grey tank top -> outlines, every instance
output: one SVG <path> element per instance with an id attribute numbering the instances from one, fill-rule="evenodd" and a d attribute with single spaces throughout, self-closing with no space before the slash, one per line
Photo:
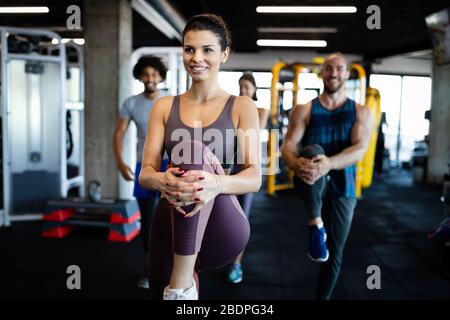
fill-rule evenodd
<path id="1" fill-rule="evenodd" d="M 180 152 L 176 147 L 178 143 L 188 140 L 200 141 L 206 145 L 214 153 L 221 163 L 223 168 L 227 169 L 231 168 L 234 162 L 237 148 L 236 130 L 234 129 L 232 119 L 232 112 L 235 96 L 230 95 L 222 111 L 217 119 L 209 125 L 196 128 L 190 127 L 186 125 L 181 121 L 180 114 L 180 95 L 174 97 L 168 120 L 165 127 L 165 132 L 164 141 L 166 152 L 172 160 L 172 151 L 176 154 Z"/>

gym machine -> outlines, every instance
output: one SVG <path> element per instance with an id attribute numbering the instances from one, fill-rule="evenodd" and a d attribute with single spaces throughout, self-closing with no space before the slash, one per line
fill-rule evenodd
<path id="1" fill-rule="evenodd" d="M 41 219 L 45 204 L 50 199 L 56 197 L 66 197 L 69 193 L 84 196 L 84 127 L 83 64 L 81 50 L 66 55 L 66 49 L 59 35 L 48 30 L 0 27 L 1 55 L 0 61 L 1 79 L 1 144 L 2 157 L 1 176 L 2 180 L 0 226 L 9 226 L 11 222 Z M 66 58 L 74 59 L 67 63 Z"/>
<path id="2" fill-rule="evenodd" d="M 282 160 L 280 148 L 283 141 L 282 139 L 286 134 L 289 122 L 290 110 L 297 104 L 298 92 L 299 87 L 298 82 L 299 75 L 302 69 L 302 64 L 295 64 L 289 65 L 281 61 L 276 63 L 272 69 L 271 100 L 269 123 L 270 132 L 267 146 L 269 158 L 269 168 L 266 187 L 267 194 L 272 196 L 278 191 L 293 188 L 293 173 Z M 284 98 L 289 91 L 292 95 L 292 104 L 286 107 Z M 285 86 L 286 83 L 293 83 L 292 87 Z"/>

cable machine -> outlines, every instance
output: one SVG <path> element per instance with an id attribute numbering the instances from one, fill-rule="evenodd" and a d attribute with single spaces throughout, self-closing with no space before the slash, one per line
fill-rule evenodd
<path id="1" fill-rule="evenodd" d="M 78 50 L 78 81 L 66 81 L 68 73 L 66 67 L 72 64 L 66 62 L 66 48 L 57 34 L 48 30 L 0 27 L 1 55 L 0 61 L 1 77 L 1 121 L 2 181 L 0 225 L 9 226 L 11 222 L 41 219 L 46 201 L 54 197 L 67 196 L 70 190 L 80 195 L 84 195 L 84 110 L 82 86 L 83 70 L 82 56 Z M 77 88 L 79 92 L 76 101 L 66 101 L 67 88 Z M 78 168 L 69 175 L 68 163 L 71 163 Z M 68 150 L 74 156 L 68 162 Z M 68 130 L 73 134 L 68 144 Z M 66 114 L 70 114 L 70 124 Z"/>

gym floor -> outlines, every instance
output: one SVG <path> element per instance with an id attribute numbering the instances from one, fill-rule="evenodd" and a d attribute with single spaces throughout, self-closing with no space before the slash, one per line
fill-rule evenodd
<path id="1" fill-rule="evenodd" d="M 364 197 L 357 206 L 350 235 L 345 252 L 343 268 L 333 299 L 365 299 L 369 300 L 390 299 L 450 299 L 450 280 L 447 269 L 450 250 L 428 239 L 427 235 L 443 218 L 443 208 L 439 200 L 441 190 L 421 185 L 414 185 L 409 171 L 393 171 L 381 180 L 375 180 L 371 188 L 364 191 Z M 0 230 L 0 299 L 149 299 L 148 291 L 136 288 L 135 283 L 141 275 L 144 258 L 138 237 L 129 243 L 111 243 L 106 240 L 108 230 L 96 229 L 80 229 L 62 239 L 47 239 L 40 236 L 41 222 L 29 223 L 16 223 L 10 228 Z M 280 192 L 275 198 L 268 198 L 262 189 L 255 199 L 251 217 L 252 235 L 243 261 L 244 281 L 236 286 L 226 282 L 228 268 L 201 272 L 200 277 L 201 284 L 200 293 L 201 299 L 275 299 L 306 300 L 313 299 L 318 265 L 306 258 L 306 219 L 303 206 L 293 191 Z M 73 264 L 80 266 L 82 290 L 67 290 L 66 285 L 66 268 Z M 367 275 L 366 270 L 369 265 L 379 265 L 381 272 L 381 290 L 368 290 L 366 286 Z"/>

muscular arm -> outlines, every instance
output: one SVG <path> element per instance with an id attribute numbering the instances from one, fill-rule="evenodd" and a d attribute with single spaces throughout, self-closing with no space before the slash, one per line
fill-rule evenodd
<path id="1" fill-rule="evenodd" d="M 339 170 L 355 163 L 363 157 L 368 147 L 372 130 L 373 122 L 373 114 L 366 106 L 358 105 L 356 107 L 356 121 L 351 132 L 351 141 L 352 145 L 348 147 L 339 153 L 329 158 L 330 160 L 330 170 Z"/>
<path id="2" fill-rule="evenodd" d="M 281 148 L 281 152 L 283 160 L 287 163 L 288 167 L 296 172 L 298 169 L 298 162 L 297 145 L 301 140 L 305 132 L 310 111 L 310 103 L 304 105 L 299 105 L 295 106 L 292 112 L 288 129 Z"/>
<path id="3" fill-rule="evenodd" d="M 258 114 L 253 101 L 246 97 L 237 97 L 236 103 L 239 110 L 239 120 L 237 133 L 238 149 L 241 152 L 237 159 L 243 159 L 244 163 L 244 169 L 237 174 L 233 175 L 224 175 L 218 176 L 222 184 L 222 194 L 243 194 L 251 192 L 257 192 L 261 185 L 260 150 L 260 142 Z"/>

